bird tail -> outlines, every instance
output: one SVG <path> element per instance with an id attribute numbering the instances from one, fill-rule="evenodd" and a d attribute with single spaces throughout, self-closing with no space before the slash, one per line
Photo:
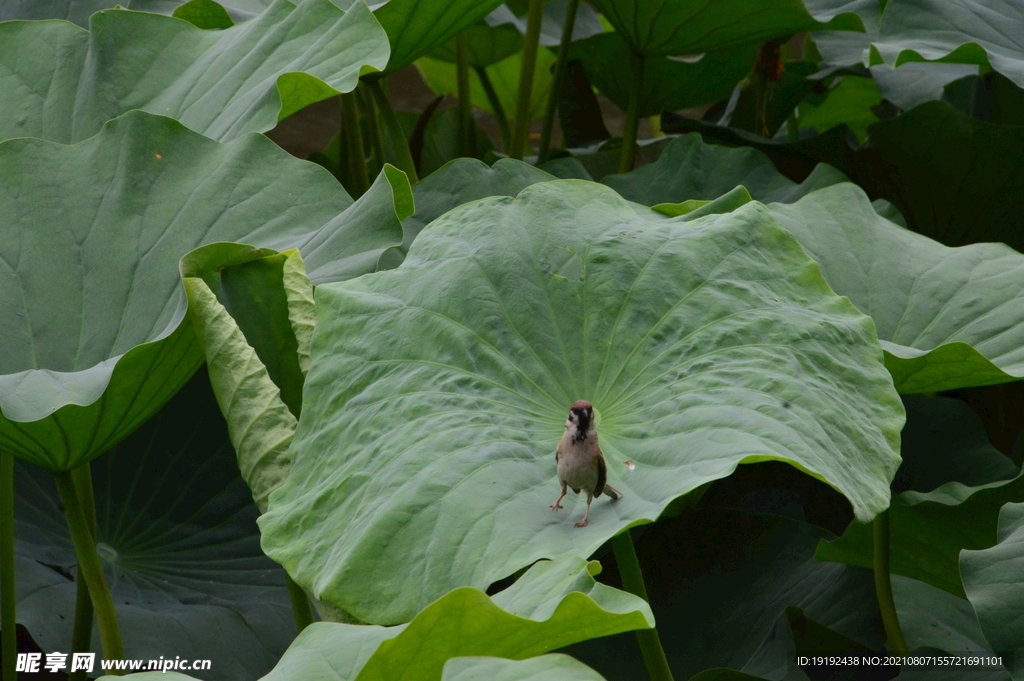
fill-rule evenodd
<path id="1" fill-rule="evenodd" d="M 614 488 L 606 484 L 604 487 L 603 492 L 607 494 L 614 500 L 620 499 L 623 495 L 618 491 Z"/>

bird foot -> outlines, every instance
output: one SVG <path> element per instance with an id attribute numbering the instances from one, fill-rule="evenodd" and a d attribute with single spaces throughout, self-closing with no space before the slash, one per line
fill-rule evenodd
<path id="1" fill-rule="evenodd" d="M 557 511 L 563 508 L 563 506 L 556 502 L 556 503 L 550 506 L 551 510 Z"/>
<path id="2" fill-rule="evenodd" d="M 575 527 L 579 528 L 584 527 L 587 525 L 587 520 L 585 519 L 575 524 Z"/>

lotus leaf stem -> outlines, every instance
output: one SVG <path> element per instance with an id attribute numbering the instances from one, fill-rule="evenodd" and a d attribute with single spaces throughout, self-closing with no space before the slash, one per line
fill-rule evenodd
<path id="1" fill-rule="evenodd" d="M 553 125 L 564 80 L 569 49 L 572 39 L 579 0 L 568 0 L 565 19 L 555 67 L 554 79 L 543 121 L 537 161 L 538 166 L 547 161 L 550 153 Z"/>
<path id="2" fill-rule="evenodd" d="M 527 19 L 527 29 L 524 42 L 518 88 L 516 115 L 511 142 L 511 147 L 508 151 L 510 157 L 522 160 L 529 146 L 528 141 L 532 92 L 543 13 L 543 0 L 529 0 Z"/>
<path id="3" fill-rule="evenodd" d="M 91 598 L 88 591 L 88 587 L 84 579 L 80 578 L 76 580 L 76 598 L 71 648 L 73 653 L 90 651 L 92 643 L 92 633 L 94 614 Z M 89 673 L 84 669 L 79 669 L 69 674 L 68 681 L 86 681 Z"/>
<path id="4" fill-rule="evenodd" d="M 624 590 L 649 602 L 641 570 L 630 533 L 628 529 L 610 539 Z M 635 632 L 651 681 L 672 681 L 673 677 L 656 628 L 640 629 Z"/>
<path id="5" fill-rule="evenodd" d="M 81 652 L 86 653 L 91 650 L 94 612 L 92 601 L 84 578 L 78 578 L 76 582 L 76 604 L 72 636 L 72 653 Z M 81 503 L 94 544 L 98 535 L 97 528 L 94 497 L 90 463 L 72 470 L 70 474 L 74 483 L 76 492 Z M 82 668 L 69 674 L 69 681 L 86 681 L 88 672 Z"/>
<path id="6" fill-rule="evenodd" d="M 890 570 L 890 544 L 888 511 L 886 510 L 876 516 L 873 522 L 873 564 L 876 595 L 884 626 L 891 651 L 900 655 L 906 655 L 909 651 L 901 629 L 892 593 Z"/>
<path id="7" fill-rule="evenodd" d="M 370 183 L 367 171 L 366 154 L 364 145 L 357 100 L 357 93 L 354 91 L 341 94 L 341 146 L 342 154 L 341 165 L 346 168 L 346 174 L 349 181 L 353 197 L 357 199 L 369 189 Z"/>
<path id="8" fill-rule="evenodd" d="M 287 573 L 285 573 L 294 616 L 298 632 L 300 632 L 305 628 L 314 622 L 312 608 L 306 593 Z"/>
<path id="9" fill-rule="evenodd" d="M 799 124 L 796 110 L 794 109 L 789 115 L 786 120 L 786 125 L 787 143 L 795 143 L 799 141 Z"/>
<path id="10" fill-rule="evenodd" d="M 0 661 L 0 678 L 16 679 L 16 661 L 17 653 L 14 533 L 14 455 L 0 450 L 0 628 L 2 652 L 2 661 Z"/>
<path id="11" fill-rule="evenodd" d="M 379 117 L 372 95 L 368 92 L 365 83 L 360 83 L 359 91 L 360 97 L 360 103 L 366 117 L 370 143 L 370 152 L 373 163 L 373 170 L 370 175 L 376 177 L 385 162 Z"/>
<path id="12" fill-rule="evenodd" d="M 472 111 L 472 103 L 470 86 L 469 53 L 468 41 L 465 32 L 461 32 L 455 38 L 456 48 L 457 91 L 459 118 L 460 155 L 469 157 L 474 155 L 475 145 L 475 123 Z"/>
<path id="13" fill-rule="evenodd" d="M 86 510 L 80 498 L 76 484 L 70 473 L 54 473 L 55 479 L 78 560 L 78 572 L 84 579 L 87 585 L 99 627 L 103 655 L 106 660 L 117 660 L 124 659 L 124 653 L 115 606 L 104 574 L 94 538 L 90 529 Z M 122 675 L 124 671 L 108 670 L 111 674 Z"/>
<path id="14" fill-rule="evenodd" d="M 644 66 L 644 57 L 635 53 L 631 55 L 632 71 L 632 77 L 630 83 L 628 105 L 622 144 L 617 172 L 620 174 L 628 172 L 633 169 L 636 150 L 639 124 L 639 110 L 640 98 L 643 86 Z"/>
<path id="15" fill-rule="evenodd" d="M 373 94 L 396 153 L 398 167 L 406 173 L 411 184 L 416 184 L 419 180 L 415 165 L 409 145 L 398 119 L 379 80 L 367 80 L 367 86 Z"/>
<path id="16" fill-rule="evenodd" d="M 474 67 L 489 103 L 494 112 L 494 115 L 498 125 L 502 139 L 502 147 L 507 154 L 511 146 L 511 131 L 509 122 L 506 113 L 489 76 L 484 67 Z"/>

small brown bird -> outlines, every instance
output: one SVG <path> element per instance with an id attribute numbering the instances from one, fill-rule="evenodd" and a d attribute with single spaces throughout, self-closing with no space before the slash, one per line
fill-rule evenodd
<path id="1" fill-rule="evenodd" d="M 561 494 L 550 508 L 556 511 L 564 507 L 559 504 L 570 486 L 577 495 L 581 489 L 587 493 L 587 508 L 583 518 L 575 527 L 586 527 L 592 499 L 606 492 L 615 501 L 623 495 L 606 483 L 607 466 L 599 445 L 594 420 L 594 412 L 592 404 L 585 400 L 577 400 L 570 408 L 563 436 L 556 450 L 556 457 L 558 478 L 561 485 Z"/>

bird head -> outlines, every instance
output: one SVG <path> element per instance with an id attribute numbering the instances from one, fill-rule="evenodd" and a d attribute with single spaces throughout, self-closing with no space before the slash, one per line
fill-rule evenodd
<path id="1" fill-rule="evenodd" d="M 574 439 L 578 441 L 583 439 L 588 431 L 592 428 L 594 413 L 593 406 L 589 401 L 583 400 L 578 400 L 571 405 L 568 416 L 566 425 L 567 429 L 573 429 L 575 433 Z"/>

